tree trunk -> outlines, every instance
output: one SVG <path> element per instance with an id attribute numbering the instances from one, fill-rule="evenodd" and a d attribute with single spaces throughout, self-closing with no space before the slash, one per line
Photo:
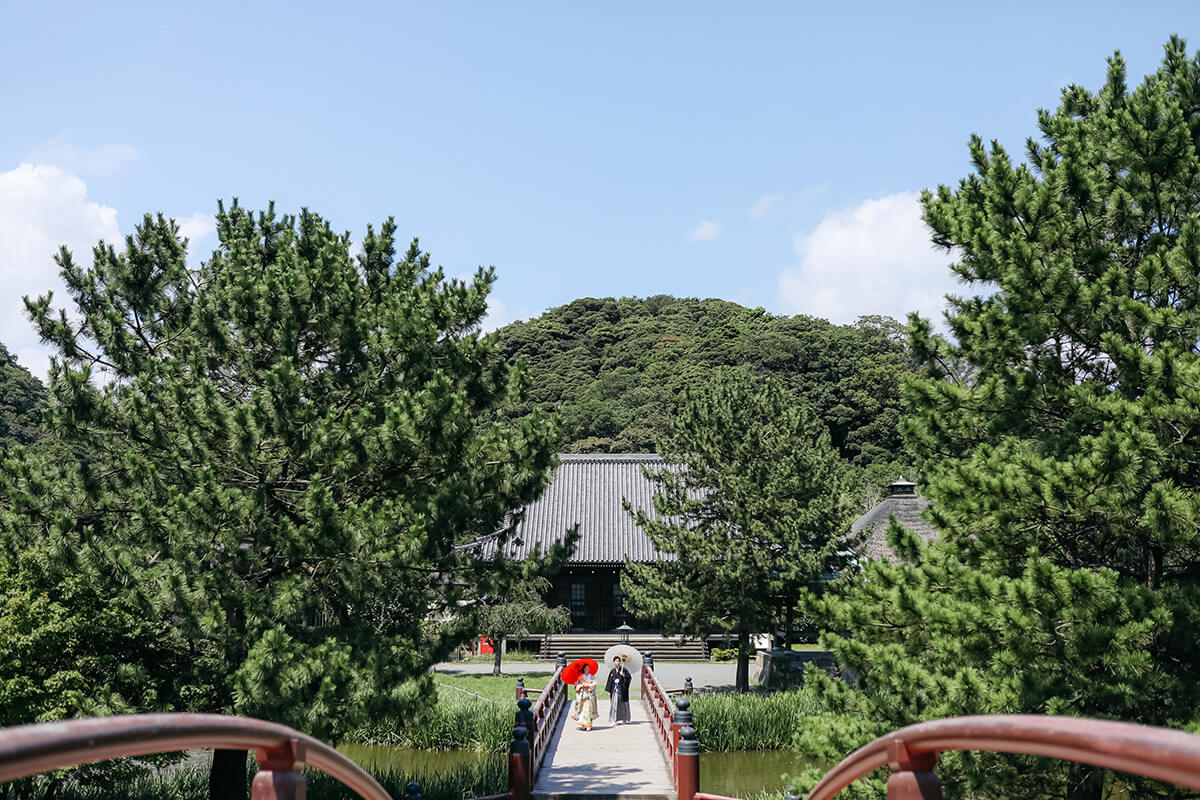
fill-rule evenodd
<path id="1" fill-rule="evenodd" d="M 210 772 L 209 800 L 248 800 L 247 764 L 249 752 L 245 750 L 214 750 Z"/>
<path id="2" fill-rule="evenodd" d="M 741 692 L 745 692 L 749 690 L 749 666 L 750 644 L 748 632 L 743 631 L 738 633 L 738 650 L 735 686 L 736 691 Z"/>
<path id="3" fill-rule="evenodd" d="M 502 649 L 499 641 L 493 638 L 491 641 L 494 653 L 493 670 L 493 676 L 501 676 Z"/>
<path id="4" fill-rule="evenodd" d="M 1101 768 L 1079 763 L 1071 763 L 1068 772 L 1067 800 L 1103 800 L 1106 771 Z"/>

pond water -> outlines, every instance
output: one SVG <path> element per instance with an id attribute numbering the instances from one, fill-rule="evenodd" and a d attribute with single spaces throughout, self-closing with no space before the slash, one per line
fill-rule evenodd
<path id="1" fill-rule="evenodd" d="M 708 793 L 743 798 L 765 791 L 782 793 L 781 774 L 797 775 L 808 766 L 807 762 L 795 753 L 775 751 L 756 751 L 752 752 L 714 752 L 701 754 L 701 790 Z M 338 749 L 368 771 L 398 771 L 408 775 L 437 774 L 468 764 L 481 763 L 492 759 L 503 760 L 504 756 L 470 751 L 428 751 L 378 745 L 344 744 Z"/>
<path id="2" fill-rule="evenodd" d="M 764 792 L 783 794 L 784 786 L 781 775 L 797 776 L 813 763 L 796 753 L 783 751 L 702 752 L 700 762 L 700 788 L 703 792 L 731 797 L 742 798 Z"/>

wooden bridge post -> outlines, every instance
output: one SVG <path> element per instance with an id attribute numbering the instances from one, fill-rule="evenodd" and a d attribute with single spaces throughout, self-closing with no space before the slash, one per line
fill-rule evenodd
<path id="1" fill-rule="evenodd" d="M 693 714 L 690 710 L 690 700 L 686 697 L 680 697 L 675 700 L 675 711 L 673 712 L 671 730 L 673 749 L 678 752 L 682 728 L 686 726 L 691 726 L 693 722 Z"/>
<path id="2" fill-rule="evenodd" d="M 522 697 L 517 703 L 518 709 L 515 713 L 514 718 L 514 727 L 525 727 L 531 741 L 536 733 L 537 727 L 533 712 L 531 711 L 532 701 L 526 697 Z"/>
<path id="3" fill-rule="evenodd" d="M 513 738 L 510 744 L 509 755 L 509 765 L 508 796 L 511 800 L 529 800 L 531 787 L 529 769 L 530 757 L 530 747 L 527 739 L 528 731 L 524 726 L 517 726 L 513 731 Z"/>
<path id="4" fill-rule="evenodd" d="M 303 773 L 296 769 L 297 763 L 303 762 L 303 745 L 294 739 L 279 746 L 256 750 L 256 757 L 260 768 L 253 780 L 251 787 L 251 800 L 306 800 L 306 785 Z"/>
<path id="5" fill-rule="evenodd" d="M 700 778 L 699 759 L 699 746 L 694 728 L 689 723 L 679 731 L 680 739 L 676 757 L 677 763 L 677 800 L 693 800 L 699 789 Z"/>
<path id="6" fill-rule="evenodd" d="M 694 690 L 692 677 L 689 676 L 685 678 L 684 687 L 684 693 L 687 695 L 692 695 Z"/>
<path id="7" fill-rule="evenodd" d="M 567 661 L 565 651 L 559 650 L 556 657 L 556 667 L 560 669 L 567 667 Z"/>
<path id="8" fill-rule="evenodd" d="M 414 781 L 407 784 L 404 800 L 422 800 L 422 796 L 420 790 L 420 785 L 418 782 Z"/>
<path id="9" fill-rule="evenodd" d="M 651 651 L 647 651 L 643 653 L 643 664 L 648 667 L 649 667 L 652 672 L 654 669 L 654 664 L 653 655 Z"/>
<path id="10" fill-rule="evenodd" d="M 524 682 L 524 676 L 516 678 L 516 700 L 520 700 L 526 697 L 526 692 Z"/>
<path id="11" fill-rule="evenodd" d="M 933 771 L 937 761 L 937 752 L 914 754 L 910 752 L 902 739 L 894 738 L 887 742 L 888 763 L 892 770 L 887 782 L 887 800 L 943 800 L 941 780 Z"/>

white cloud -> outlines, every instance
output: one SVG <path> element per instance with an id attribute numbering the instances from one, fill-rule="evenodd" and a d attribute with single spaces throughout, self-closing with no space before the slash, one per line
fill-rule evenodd
<path id="1" fill-rule="evenodd" d="M 490 294 L 487 301 L 487 311 L 480 324 L 480 332 L 487 333 L 493 331 L 514 321 L 509 312 L 506 305 L 498 298 Z"/>
<path id="2" fill-rule="evenodd" d="M 82 263 L 90 263 L 91 249 L 100 239 L 117 244 L 121 241 L 116 209 L 88 200 L 86 184 L 81 178 L 57 166 L 22 164 L 15 169 L 0 173 L 0 288 L 0 340 L 42 379 L 46 377 L 48 358 L 25 314 L 22 296 L 39 296 L 49 290 L 55 291 L 54 305 L 61 308 L 67 300 L 53 255 L 65 244 Z"/>
<path id="3" fill-rule="evenodd" d="M 109 144 L 93 146 L 83 146 L 61 136 L 39 145 L 32 150 L 27 157 L 30 162 L 40 165 L 54 165 L 78 174 L 98 176 L 107 176 L 116 172 L 126 164 L 138 158 L 140 152 L 130 144 Z"/>
<path id="4" fill-rule="evenodd" d="M 176 217 L 175 220 L 178 225 L 180 235 L 188 240 L 188 261 L 190 265 L 198 264 L 210 255 L 209 251 L 215 243 L 216 225 L 216 220 L 214 215 L 204 212 L 197 212 L 187 217 Z M 214 239 L 210 244 L 209 239 Z"/>
<path id="5" fill-rule="evenodd" d="M 945 305 L 944 296 L 959 287 L 948 266 L 953 257 L 934 247 L 923 219 L 917 193 L 902 192 L 863 202 L 856 207 L 828 214 L 810 233 L 797 235 L 795 245 L 801 263 L 780 276 L 778 288 L 779 301 L 784 310 L 824 318 L 837 323 L 848 323 L 865 314 L 885 314 L 902 320 L 911 310 L 940 323 Z"/>
<path id="6" fill-rule="evenodd" d="M 14 353 L 18 363 L 45 383 L 49 374 L 50 362 L 49 353 L 44 349 L 36 347 L 27 347 L 19 350 Z"/>
<path id="7" fill-rule="evenodd" d="M 749 216 L 753 218 L 762 218 L 768 213 L 773 205 L 783 198 L 782 194 L 777 193 L 760 197 L 754 202 L 749 211 Z"/>
<path id="8" fill-rule="evenodd" d="M 690 240 L 695 241 L 711 241 L 719 236 L 720 226 L 717 222 L 709 220 L 703 220 L 690 234 Z"/>
<path id="9" fill-rule="evenodd" d="M 187 217 L 175 217 L 181 235 L 193 243 L 205 240 L 216 233 L 215 225 L 216 221 L 214 215 L 203 212 L 197 212 Z"/>

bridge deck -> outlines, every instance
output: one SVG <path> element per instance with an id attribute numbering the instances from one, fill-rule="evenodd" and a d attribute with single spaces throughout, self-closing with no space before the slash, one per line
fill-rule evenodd
<path id="1" fill-rule="evenodd" d="M 630 703 L 632 722 L 612 727 L 607 723 L 608 699 L 599 700 L 600 719 L 592 731 L 581 731 L 570 717 L 564 719 L 550 747 L 531 795 L 536 800 L 560 800 L 585 795 L 591 800 L 608 797 L 623 800 L 668 800 L 676 796 L 670 772 L 640 698 L 635 696 Z"/>

